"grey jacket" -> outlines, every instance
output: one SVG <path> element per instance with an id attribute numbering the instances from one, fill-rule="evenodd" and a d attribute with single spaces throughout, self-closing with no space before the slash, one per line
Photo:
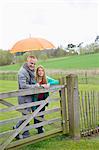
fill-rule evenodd
<path id="1" fill-rule="evenodd" d="M 22 66 L 19 71 L 18 74 L 18 83 L 19 89 L 20 89 L 35 88 L 35 84 L 36 82 L 33 70 L 32 73 L 32 75 L 30 75 L 29 71 L 25 68 L 23 67 L 25 66 Z M 31 95 L 26 95 L 28 96 L 19 96 L 18 99 L 19 104 L 29 103 L 32 102 L 32 98 Z"/>

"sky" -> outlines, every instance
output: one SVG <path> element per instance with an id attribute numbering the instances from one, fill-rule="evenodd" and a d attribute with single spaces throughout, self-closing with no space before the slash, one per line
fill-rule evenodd
<path id="1" fill-rule="evenodd" d="M 11 49 L 16 42 L 30 37 L 37 37 L 46 39 L 53 43 L 56 47 L 61 45 L 65 46 L 69 44 L 69 43 L 78 44 L 81 42 L 88 43 L 93 43 L 97 35 L 99 35 L 99 0 L 4 0 L 2 1 L 0 0 L 0 49 L 8 50 Z"/>

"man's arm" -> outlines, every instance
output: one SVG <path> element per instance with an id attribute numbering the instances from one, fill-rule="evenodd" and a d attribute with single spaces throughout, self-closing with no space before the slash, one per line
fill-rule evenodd
<path id="1" fill-rule="evenodd" d="M 21 68 L 19 72 L 18 71 L 18 76 L 19 88 L 22 89 L 32 88 L 37 87 L 36 84 L 29 85 L 31 84 L 27 83 L 27 78 L 29 78 L 29 75 L 25 69 Z"/>
<path id="2" fill-rule="evenodd" d="M 32 88 L 37 87 L 36 84 L 32 84 L 32 85 L 26 83 L 26 76 L 23 74 L 22 74 L 18 76 L 18 80 L 20 88 L 23 89 Z"/>

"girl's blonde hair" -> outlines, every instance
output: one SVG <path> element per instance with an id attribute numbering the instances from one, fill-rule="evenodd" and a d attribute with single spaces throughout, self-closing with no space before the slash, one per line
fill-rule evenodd
<path id="1" fill-rule="evenodd" d="M 45 70 L 43 66 L 41 65 L 39 65 L 36 70 L 36 81 L 39 82 L 39 78 L 38 71 L 40 67 L 43 71 L 44 73 L 44 74 L 42 78 L 42 84 L 46 84 L 47 82 Z"/>

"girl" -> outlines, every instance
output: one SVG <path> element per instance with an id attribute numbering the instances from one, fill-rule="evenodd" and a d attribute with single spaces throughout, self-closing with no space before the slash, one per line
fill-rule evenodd
<path id="1" fill-rule="evenodd" d="M 60 84 L 59 83 L 59 81 L 54 79 L 47 76 L 46 75 L 44 67 L 40 65 L 40 66 L 37 67 L 36 74 L 36 80 L 38 84 L 38 86 L 40 86 L 47 89 L 51 86 L 50 85 Z M 34 95 L 33 96 L 33 101 L 37 101 L 44 100 L 49 96 L 49 92 L 45 92 L 47 93 L 42 93 Z M 37 128 L 38 132 L 38 134 L 41 133 L 45 132 L 44 131 L 43 126 Z M 41 122 L 42 121 L 40 121 L 35 118 L 34 119 L 34 124 Z M 34 111 L 38 106 L 34 107 L 31 109 Z M 41 111 L 45 111 L 45 106 L 41 109 Z M 44 118 L 44 115 L 41 115 L 43 116 L 39 116 L 42 118 Z M 47 107 L 48 105 L 49 104 L 46 105 Z"/>

